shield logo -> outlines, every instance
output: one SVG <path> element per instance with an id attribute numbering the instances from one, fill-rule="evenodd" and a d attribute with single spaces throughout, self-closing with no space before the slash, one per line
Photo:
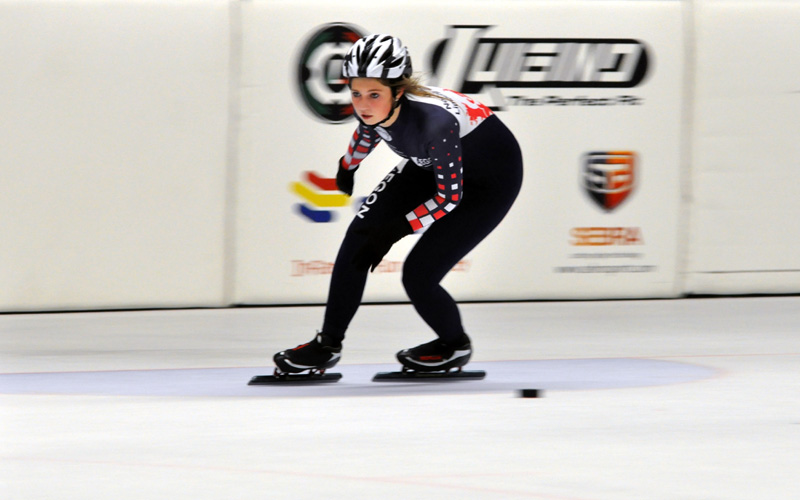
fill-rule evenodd
<path id="1" fill-rule="evenodd" d="M 636 179 L 636 153 L 628 151 L 611 151 L 609 152 L 591 152 L 584 155 L 582 174 L 582 184 L 589 197 L 601 208 L 608 213 L 618 207 L 632 193 Z"/>

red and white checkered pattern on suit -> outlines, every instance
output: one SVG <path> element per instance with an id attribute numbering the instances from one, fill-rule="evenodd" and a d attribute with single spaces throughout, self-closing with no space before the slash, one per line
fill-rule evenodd
<path id="1" fill-rule="evenodd" d="M 458 124 L 454 123 L 452 128 L 442 136 L 438 137 L 435 142 L 429 146 L 430 157 L 433 162 L 438 191 L 436 196 L 422 204 L 406 215 L 407 219 L 415 232 L 431 224 L 452 211 L 461 202 L 463 187 L 463 177 L 462 159 L 460 155 L 460 140 L 458 132 Z"/>
<path id="2" fill-rule="evenodd" d="M 360 163 L 377 145 L 381 139 L 374 131 L 371 131 L 365 127 L 358 126 L 352 137 L 346 154 L 345 154 L 342 167 L 348 170 L 353 170 L 357 168 Z"/>

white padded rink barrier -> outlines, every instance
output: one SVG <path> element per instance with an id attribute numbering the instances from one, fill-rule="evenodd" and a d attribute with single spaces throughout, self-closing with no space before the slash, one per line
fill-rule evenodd
<path id="1" fill-rule="evenodd" d="M 693 106 L 688 109 L 692 116 L 690 215 L 685 292 L 721 294 L 742 293 L 797 293 L 800 289 L 800 176 L 800 14 L 800 3 L 780 1 L 728 1 L 695 1 L 695 78 Z"/>
<path id="2" fill-rule="evenodd" d="M 223 263 L 228 110 L 229 6 L 227 1 L 180 1 L 153 2 L 131 1 L 99 2 L 4 2 L 0 4 L 1 56 L 0 104 L 0 310 L 14 310 L 221 305 L 223 298 Z"/>
<path id="3" fill-rule="evenodd" d="M 457 7 L 413 1 L 365 5 L 359 2 L 185 1 L 66 1 L 56 2 L 13 1 L 0 3 L 2 77 L 0 81 L 0 311 L 11 311 L 323 303 L 339 240 L 360 202 L 399 159 L 383 145 L 359 169 L 353 200 L 329 189 L 330 178 L 355 126 L 335 67 L 355 35 L 388 31 L 404 39 L 425 82 L 459 90 L 490 104 L 515 133 L 523 148 L 526 170 L 523 191 L 503 225 L 446 277 L 446 286 L 458 300 L 677 297 L 687 293 L 800 293 L 800 227 L 794 222 L 800 210 L 798 147 L 800 99 L 800 5 L 788 1 L 464 1 Z M 413 236 L 396 247 L 369 280 L 365 301 L 405 300 L 398 275 Z"/>

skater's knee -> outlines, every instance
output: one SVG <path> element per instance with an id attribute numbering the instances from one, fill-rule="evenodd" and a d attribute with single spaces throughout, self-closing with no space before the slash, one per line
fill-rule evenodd
<path id="1" fill-rule="evenodd" d="M 359 269 L 367 269 L 372 265 L 380 260 L 388 249 L 383 249 L 376 246 L 373 235 L 376 230 L 375 226 L 359 225 L 351 225 L 346 232 L 345 238 L 340 249 L 341 257 L 349 263 Z"/>
<path id="2" fill-rule="evenodd" d="M 415 269 L 406 264 L 404 266 L 402 278 L 402 283 L 409 298 L 413 301 L 415 298 L 424 296 L 437 284 L 430 279 L 430 275 L 421 269 Z"/>

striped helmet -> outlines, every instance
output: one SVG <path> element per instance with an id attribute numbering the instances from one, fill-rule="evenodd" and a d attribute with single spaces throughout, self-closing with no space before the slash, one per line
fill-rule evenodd
<path id="1" fill-rule="evenodd" d="M 361 38 L 352 46 L 345 57 L 343 65 L 343 77 L 348 78 L 365 77 L 370 78 L 395 79 L 410 76 L 412 72 L 411 60 L 407 49 L 398 38 L 381 34 L 375 34 Z"/>

